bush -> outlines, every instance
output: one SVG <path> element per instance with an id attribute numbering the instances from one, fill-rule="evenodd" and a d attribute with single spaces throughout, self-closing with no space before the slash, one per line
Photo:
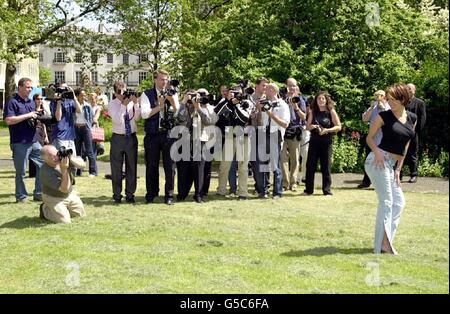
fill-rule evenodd
<path id="1" fill-rule="evenodd" d="M 448 168 L 449 156 L 448 152 L 441 152 L 439 156 L 435 162 L 429 157 L 427 153 L 424 153 L 422 159 L 420 160 L 418 170 L 419 176 L 426 177 L 441 177 L 445 176 L 448 177 Z"/>
<path id="2" fill-rule="evenodd" d="M 355 133 L 352 135 L 352 139 L 347 139 L 347 137 L 343 136 L 339 138 L 335 137 L 333 144 L 333 148 L 332 163 L 331 169 L 333 173 L 337 173 L 356 172 L 361 167 L 358 155 L 359 147 L 359 134 Z"/>

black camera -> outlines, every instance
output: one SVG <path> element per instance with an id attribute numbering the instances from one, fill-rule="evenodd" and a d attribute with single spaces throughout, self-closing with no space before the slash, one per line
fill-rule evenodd
<path id="1" fill-rule="evenodd" d="M 319 125 L 319 126 L 320 127 L 311 129 L 311 131 L 309 131 L 313 134 L 319 135 L 323 130 L 323 127 Z"/>
<path id="2" fill-rule="evenodd" d="M 178 93 L 179 80 L 170 80 L 169 82 L 170 88 L 164 91 L 163 96 L 173 96 Z"/>
<path id="3" fill-rule="evenodd" d="M 300 103 L 301 99 L 299 96 L 291 96 L 293 97 L 288 97 L 287 100 L 288 103 L 298 103 L 296 104 Z"/>
<path id="4" fill-rule="evenodd" d="M 141 95 L 141 93 L 131 89 L 129 90 L 121 91 L 121 93 L 124 97 L 125 98 L 130 98 L 131 96 L 140 97 Z"/>
<path id="5" fill-rule="evenodd" d="M 279 89 L 279 94 L 282 99 L 286 99 L 288 94 L 288 90 L 287 87 L 283 87 Z"/>
<path id="6" fill-rule="evenodd" d="M 66 157 L 68 157 L 72 155 L 73 154 L 73 150 L 69 148 L 68 150 L 65 146 L 61 146 L 58 150 L 57 155 L 59 158 L 61 160 Z"/>
<path id="7" fill-rule="evenodd" d="M 205 92 L 200 92 L 202 93 L 198 93 L 198 96 L 194 97 L 194 99 L 197 103 L 198 102 L 203 105 L 214 102 L 215 98 L 214 95 L 203 93 Z"/>
<path id="8" fill-rule="evenodd" d="M 280 106 L 279 105 L 278 101 L 271 101 L 267 99 L 263 99 L 265 100 L 261 100 L 260 103 L 262 107 L 261 110 L 264 112 L 276 107 Z"/>
<path id="9" fill-rule="evenodd" d="M 242 89 L 244 93 L 244 97 L 250 95 L 251 95 L 256 91 L 251 87 L 249 85 L 249 81 L 247 80 L 243 80 L 239 79 L 238 82 L 238 84 Z"/>
<path id="10" fill-rule="evenodd" d="M 43 88 L 42 91 L 42 96 L 51 101 L 53 100 L 66 99 L 74 99 L 74 93 L 67 87 L 60 87 L 50 86 L 47 88 Z"/>
<path id="11" fill-rule="evenodd" d="M 37 113 L 37 117 L 35 118 L 31 118 L 27 120 L 29 126 L 33 127 L 33 128 L 37 126 L 37 122 L 39 121 L 44 124 L 48 125 L 56 123 L 56 119 L 50 116 L 46 116 L 43 111 L 38 111 Z"/>

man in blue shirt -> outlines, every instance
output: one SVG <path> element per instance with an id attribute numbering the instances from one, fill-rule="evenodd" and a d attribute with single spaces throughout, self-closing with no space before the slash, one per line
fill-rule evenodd
<path id="1" fill-rule="evenodd" d="M 35 119 L 38 115 L 38 111 L 36 111 L 36 103 L 28 98 L 32 90 L 32 81 L 28 78 L 21 78 L 18 83 L 18 93 L 7 102 L 4 111 L 4 119 L 9 127 L 10 139 L 10 145 L 13 155 L 13 159 L 16 172 L 15 179 L 15 196 L 17 202 L 26 202 L 28 198 L 28 194 L 24 183 L 25 171 L 29 157 L 36 166 L 35 188 L 33 192 L 33 199 L 37 201 L 42 201 L 42 193 L 39 172 L 43 162 L 40 156 L 41 144 L 35 139 L 36 127 L 28 120 Z"/>
<path id="2" fill-rule="evenodd" d="M 66 88 L 72 93 L 72 97 L 68 97 L 52 101 L 50 106 L 52 115 L 56 118 L 57 122 L 54 126 L 52 132 L 53 145 L 58 149 L 62 146 L 64 146 L 73 150 L 75 157 L 81 152 L 76 152 L 75 141 L 75 114 L 83 112 L 80 104 L 75 96 L 74 91 L 64 83 L 60 87 Z"/>

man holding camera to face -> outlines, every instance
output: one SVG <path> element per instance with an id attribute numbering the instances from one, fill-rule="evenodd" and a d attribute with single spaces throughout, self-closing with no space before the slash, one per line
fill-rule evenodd
<path id="1" fill-rule="evenodd" d="M 108 112 L 112 120 L 112 133 L 110 153 L 111 177 L 112 181 L 113 197 L 115 203 L 121 203 L 122 197 L 122 178 L 123 180 L 122 168 L 125 160 L 125 199 L 127 203 L 135 204 L 135 193 L 137 185 L 137 168 L 138 140 L 136 135 L 137 129 L 136 121 L 140 118 L 141 114 L 139 106 L 139 102 L 134 91 L 128 91 L 125 83 L 121 82 L 116 82 L 113 87 L 115 98 L 109 103 Z"/>
<path id="2" fill-rule="evenodd" d="M 144 139 L 146 170 L 146 203 L 153 203 L 155 197 L 159 196 L 159 162 L 162 151 L 163 165 L 165 176 L 165 202 L 168 206 L 173 204 L 175 164 L 170 155 L 170 149 L 175 140 L 170 137 L 170 130 L 175 126 L 177 113 L 179 107 L 177 87 L 179 82 L 175 80 L 169 81 L 169 73 L 163 70 L 158 70 L 153 73 L 154 83 L 154 87 L 145 91 L 141 97 L 141 110 L 142 118 L 145 119 L 145 129 L 146 135 Z"/>
<path id="3" fill-rule="evenodd" d="M 285 133 L 281 156 L 283 183 L 283 189 L 288 190 L 296 191 L 297 187 L 296 183 L 299 169 L 300 145 L 304 130 L 302 126 L 302 121 L 305 121 L 306 117 L 306 103 L 300 95 L 300 91 L 296 81 L 294 78 L 290 78 L 286 81 L 287 85 L 287 93 L 285 96 L 285 100 L 289 106 L 290 114 L 290 121 Z"/>
<path id="4" fill-rule="evenodd" d="M 73 151 L 62 146 L 58 151 L 54 145 L 45 145 L 41 151 L 41 156 L 45 163 L 42 167 L 40 174 L 42 185 L 42 196 L 43 204 L 40 205 L 40 218 L 49 220 L 56 223 L 71 223 L 71 217 L 83 217 L 86 215 L 82 201 L 72 188 L 75 183 L 72 169 L 76 168 L 80 169 L 85 167 L 85 163 L 82 158 L 73 156 Z"/>
<path id="5" fill-rule="evenodd" d="M 225 117 L 224 132 L 224 142 L 222 152 L 222 159 L 219 169 L 219 183 L 216 195 L 225 196 L 226 192 L 228 178 L 231 165 L 235 155 L 238 168 L 238 200 L 246 200 L 248 196 L 248 165 L 250 154 L 250 145 L 248 129 L 247 127 L 250 121 L 250 117 L 254 104 L 246 98 L 255 92 L 251 87 L 247 87 L 247 82 L 241 81 L 239 85 L 235 86 L 229 90 L 228 94 L 227 101 L 220 103 L 214 108 L 214 112 L 219 116 Z"/>
<path id="6" fill-rule="evenodd" d="M 272 83 L 267 85 L 266 90 L 266 98 L 258 101 L 256 105 L 257 109 L 258 137 L 258 143 L 256 157 L 255 175 L 258 193 L 260 198 L 267 198 L 269 182 L 266 174 L 270 168 L 273 173 L 274 178 L 273 191 L 273 199 L 277 199 L 281 197 L 283 192 L 282 185 L 282 172 L 280 168 L 280 152 L 285 132 L 290 120 L 290 114 L 289 107 L 284 100 L 278 98 L 279 89 L 276 84 Z M 261 137 L 263 136 L 265 137 L 265 142 Z"/>
<path id="7" fill-rule="evenodd" d="M 211 104 L 214 98 L 206 89 L 202 88 L 196 91 L 194 90 L 187 91 L 179 110 L 178 119 L 181 125 L 185 127 L 184 132 L 189 131 L 189 136 L 185 136 L 184 139 L 190 141 L 183 147 L 188 148 L 188 152 L 181 150 L 182 159 L 177 162 L 178 176 L 178 193 L 177 200 L 183 200 L 187 197 L 193 182 L 195 188 L 194 197 L 194 201 L 201 204 L 207 196 L 211 171 L 211 161 L 204 158 L 203 151 L 204 147 L 211 137 L 211 131 L 206 127 L 215 125 L 218 119 L 217 115 L 213 112 L 214 108 Z"/>
<path id="8" fill-rule="evenodd" d="M 36 124 L 29 122 L 37 118 L 40 112 L 36 110 L 36 103 L 28 98 L 32 90 L 32 81 L 27 78 L 21 78 L 18 83 L 18 93 L 7 102 L 4 109 L 4 119 L 9 128 L 10 138 L 10 145 L 12 152 L 14 164 L 16 172 L 15 177 L 15 196 L 17 202 L 26 202 L 28 198 L 28 194 L 24 183 L 25 171 L 27 167 L 27 162 L 29 158 L 36 165 L 35 188 L 33 192 L 33 196 L 34 200 L 40 201 L 42 198 L 39 170 L 43 163 L 39 153 L 42 146 L 36 138 Z"/>
<path id="9" fill-rule="evenodd" d="M 51 88 L 57 92 L 50 98 L 51 100 L 50 107 L 52 115 L 56 118 L 56 123 L 52 129 L 52 137 L 53 141 L 52 144 L 58 149 L 63 146 L 69 149 L 72 149 L 75 155 L 80 152 L 76 152 L 75 142 L 76 134 L 75 129 L 76 113 L 82 113 L 82 108 L 75 95 L 74 91 L 64 83 L 57 87 Z M 48 91 L 43 94 L 47 95 Z"/>

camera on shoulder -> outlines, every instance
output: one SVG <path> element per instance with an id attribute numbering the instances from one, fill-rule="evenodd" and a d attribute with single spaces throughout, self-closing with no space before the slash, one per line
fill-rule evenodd
<path id="1" fill-rule="evenodd" d="M 74 99 L 74 93 L 67 87 L 57 87 L 52 85 L 52 86 L 47 87 L 42 89 L 42 96 L 51 101 L 53 100 L 68 99 Z"/>

